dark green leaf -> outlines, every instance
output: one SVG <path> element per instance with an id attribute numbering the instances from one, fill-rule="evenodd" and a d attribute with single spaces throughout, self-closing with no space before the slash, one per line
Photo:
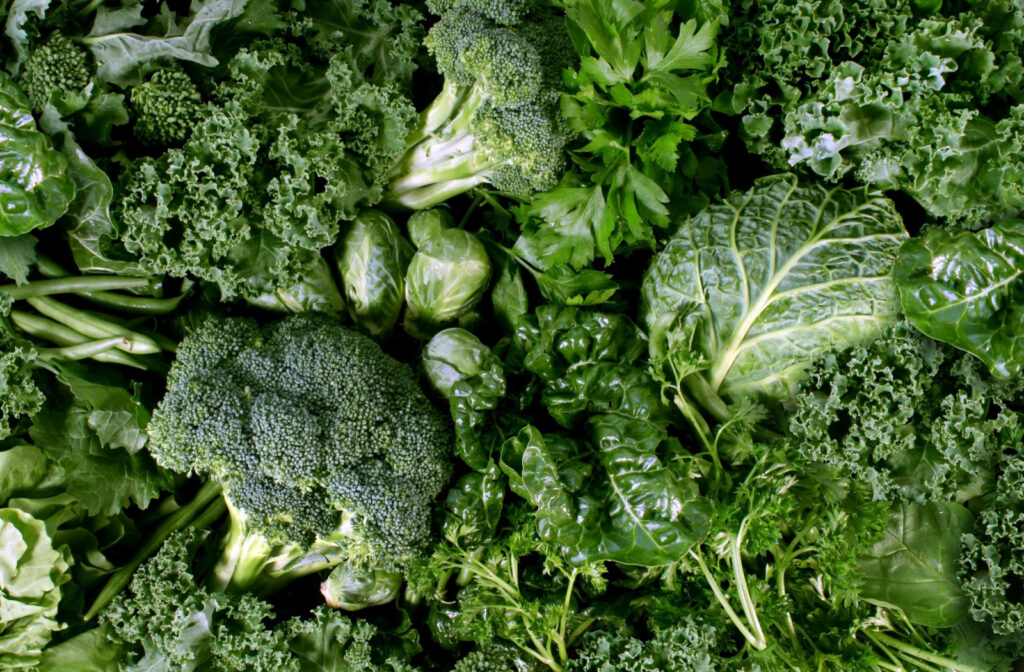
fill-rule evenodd
<path id="1" fill-rule="evenodd" d="M 901 248 L 894 271 L 905 315 L 914 326 L 928 336 L 966 351 L 980 358 L 995 375 L 1006 378 L 1019 376 L 1024 370 L 1024 220 L 1012 220 L 976 233 L 965 232 L 955 236 L 942 229 L 932 229 L 925 236 L 908 240 Z"/>

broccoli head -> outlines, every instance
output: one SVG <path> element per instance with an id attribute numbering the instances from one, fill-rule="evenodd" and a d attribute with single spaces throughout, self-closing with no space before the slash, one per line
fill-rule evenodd
<path id="1" fill-rule="evenodd" d="M 201 113 L 202 97 L 189 76 L 181 70 L 163 69 L 155 72 L 149 79 L 132 90 L 131 101 L 135 114 L 134 136 L 146 145 L 155 146 L 179 145 L 188 139 L 194 126 L 198 123 Z"/>
<path id="2" fill-rule="evenodd" d="M 29 99 L 35 111 L 41 111 L 51 100 L 54 94 L 58 94 L 62 97 L 80 92 L 92 79 L 93 69 L 90 53 L 67 37 L 59 33 L 55 33 L 33 50 L 25 62 L 17 82 Z"/>
<path id="3" fill-rule="evenodd" d="M 555 187 L 566 166 L 565 146 L 572 137 L 559 111 L 559 90 L 562 69 L 571 65 L 572 48 L 563 17 L 523 0 L 488 3 L 477 0 L 437 0 L 430 5 L 442 15 L 425 40 L 445 81 L 443 90 L 421 116 L 419 127 L 410 136 L 406 153 L 391 172 L 389 202 L 413 209 L 429 207 L 477 186 L 490 183 L 498 190 L 520 198 Z"/>
<path id="4" fill-rule="evenodd" d="M 345 558 L 388 564 L 414 556 L 429 539 L 431 505 L 449 481 L 451 432 L 445 417 L 430 404 L 410 368 L 386 355 L 370 338 L 342 327 L 325 316 L 311 313 L 292 316 L 262 328 L 249 318 L 211 320 L 182 342 L 168 378 L 168 389 L 149 426 L 150 450 L 161 465 L 179 471 L 196 473 L 222 482 L 233 513 L 235 545 L 229 544 L 231 567 L 255 566 L 252 554 L 274 555 L 273 545 L 307 550 L 328 541 L 340 548 Z M 224 583 L 238 588 L 251 586 L 252 570 L 236 571 Z M 252 535 L 266 542 L 253 544 Z"/>

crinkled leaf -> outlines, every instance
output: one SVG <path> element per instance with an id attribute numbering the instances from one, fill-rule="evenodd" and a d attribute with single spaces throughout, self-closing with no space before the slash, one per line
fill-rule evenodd
<path id="1" fill-rule="evenodd" d="M 928 336 L 966 351 L 980 358 L 995 375 L 1006 378 L 1019 376 L 1024 370 L 1024 220 L 1012 220 L 976 233 L 951 234 L 945 230 L 933 229 L 923 236 L 909 240 L 902 246 L 895 268 L 895 276 L 905 314 L 913 325 Z"/>
<path id="2" fill-rule="evenodd" d="M 961 536 L 972 528 L 973 518 L 969 511 L 961 505 L 953 502 L 933 502 L 927 504 L 911 503 L 900 506 L 893 514 L 882 538 L 874 544 L 860 566 L 865 579 L 860 593 L 866 600 L 900 608 L 910 621 L 916 624 L 941 628 L 955 626 L 967 613 L 969 601 L 957 578 Z"/>
<path id="3" fill-rule="evenodd" d="M 15 508 L 0 509 L 0 667 L 6 670 L 32 669 L 38 661 L 43 648 L 49 643 L 53 631 L 58 630 L 57 608 L 61 598 L 60 585 L 69 580 L 70 555 L 66 549 L 55 550 L 43 522 Z"/>
<path id="4" fill-rule="evenodd" d="M 530 425 L 508 440 L 502 450 L 502 468 L 509 477 L 512 489 L 534 506 L 538 536 L 557 547 L 569 562 L 578 565 L 605 560 L 639 566 L 656 566 L 676 562 L 703 539 L 709 530 L 711 507 L 699 493 L 696 483 L 677 473 L 659 457 L 668 438 L 661 426 L 619 415 L 606 414 L 592 417 L 588 426 L 590 442 L 587 446 L 560 435 L 545 435 Z"/>
<path id="5" fill-rule="evenodd" d="M 55 150 L 49 138 L 37 129 L 29 101 L 8 74 L 0 72 L 0 236 L 19 236 L 35 229 L 49 227 L 64 213 L 75 194 L 75 184 L 67 174 L 67 162 L 61 153 Z"/>
<path id="6" fill-rule="evenodd" d="M 538 308 L 534 316 L 527 316 L 516 326 L 515 339 L 517 347 L 524 352 L 523 365 L 529 371 L 539 376 L 545 383 L 542 393 L 542 401 L 553 418 L 564 427 L 573 428 L 584 414 L 614 411 L 645 419 L 657 415 L 662 408 L 659 388 L 639 361 L 646 353 L 647 345 L 639 336 L 636 326 L 626 317 L 618 314 L 591 312 L 576 308 L 546 305 Z"/>
<path id="7" fill-rule="evenodd" d="M 788 400 L 814 356 L 834 348 L 846 347 L 875 337 L 899 314 L 891 269 L 906 232 L 893 204 L 879 193 L 799 185 L 795 176 L 785 175 L 761 179 L 748 193 L 735 193 L 722 204 L 713 205 L 683 223 L 651 265 L 643 283 L 643 314 L 655 348 L 662 348 L 668 332 L 711 364 L 706 377 L 711 389 L 724 397 L 751 394 Z"/>

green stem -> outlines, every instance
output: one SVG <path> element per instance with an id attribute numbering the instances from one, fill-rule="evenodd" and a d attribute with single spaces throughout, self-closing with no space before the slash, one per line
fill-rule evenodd
<path id="1" fill-rule="evenodd" d="M 868 637 L 877 642 L 917 659 L 959 672 L 987 672 L 980 668 L 963 664 L 943 656 L 922 649 L 897 639 L 881 632 L 874 632 L 863 630 Z"/>
<path id="2" fill-rule="evenodd" d="M 0 293 L 8 294 L 15 300 L 19 300 L 58 294 L 79 293 L 85 291 L 96 291 L 118 289 L 147 289 L 151 291 L 155 290 L 157 283 L 149 278 L 133 278 L 117 276 L 76 276 L 78 277 L 57 278 L 33 281 L 22 285 L 10 284 L 0 286 Z"/>
<path id="3" fill-rule="evenodd" d="M 86 621 L 91 620 L 102 610 L 127 586 L 138 567 L 155 552 L 171 534 L 187 527 L 210 502 L 221 495 L 222 489 L 219 483 L 207 480 L 191 501 L 166 518 L 146 540 L 127 564 L 111 575 L 84 617 Z"/>
<path id="4" fill-rule="evenodd" d="M 562 607 L 562 611 L 560 619 L 559 632 L 557 643 L 561 662 L 564 663 L 568 662 L 568 655 L 566 643 L 566 636 L 567 624 L 571 602 L 572 594 L 575 581 L 578 575 L 578 570 L 573 569 L 571 573 Z"/>
<path id="5" fill-rule="evenodd" d="M 185 281 L 178 296 L 169 298 L 156 298 L 144 296 L 129 295 L 104 291 L 78 291 L 74 293 L 100 306 L 124 312 L 130 312 L 151 315 L 161 315 L 173 312 L 187 295 L 192 281 Z M 44 255 L 37 255 L 37 268 L 41 274 L 50 278 L 59 278 L 70 279 L 71 274 L 58 264 Z"/>
<path id="6" fill-rule="evenodd" d="M 746 626 L 738 614 L 734 611 L 720 587 L 699 553 L 691 550 L 690 554 L 697 562 L 700 569 L 718 601 L 721 605 L 729 618 L 748 642 L 753 646 L 759 650 L 766 648 L 760 641 Z"/>
<path id="7" fill-rule="evenodd" d="M 733 543 L 732 554 L 732 567 L 742 608 L 756 635 L 758 641 L 753 645 L 760 650 L 764 650 L 767 646 L 766 638 L 757 614 L 756 607 L 750 594 L 742 563 L 742 544 L 749 518 L 745 517 L 741 523 L 737 536 Z"/>

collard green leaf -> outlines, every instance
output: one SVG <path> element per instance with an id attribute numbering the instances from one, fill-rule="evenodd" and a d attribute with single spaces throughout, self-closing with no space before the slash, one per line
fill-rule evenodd
<path id="1" fill-rule="evenodd" d="M 8 74 L 0 72 L 0 236 L 17 236 L 39 228 L 50 226 L 64 213 L 75 194 L 75 184 L 67 174 L 67 162 L 61 153 L 55 150 L 49 138 L 37 129 L 29 101 Z"/>
<path id="2" fill-rule="evenodd" d="M 643 314 L 655 349 L 664 347 L 669 332 L 710 364 L 706 377 L 712 391 L 727 398 L 747 394 L 789 400 L 806 367 L 820 353 L 866 341 L 878 335 L 899 313 L 891 271 L 899 246 L 907 235 L 892 202 L 875 192 L 800 185 L 793 174 L 762 178 L 749 192 L 732 194 L 724 203 L 711 206 L 684 222 L 650 267 L 643 283 Z"/>
<path id="3" fill-rule="evenodd" d="M 993 374 L 1005 378 L 1019 376 L 1024 369 L 1024 220 L 1011 220 L 976 233 L 965 232 L 955 236 L 942 229 L 932 229 L 924 236 L 908 240 L 901 248 L 894 271 L 905 315 L 914 326 L 929 337 L 952 345 L 978 357 L 988 366 Z"/>
<path id="4" fill-rule="evenodd" d="M 99 272 L 125 274 L 142 274 L 136 259 L 124 250 L 117 241 L 117 230 L 110 211 L 114 193 L 113 186 L 107 174 L 82 150 L 67 124 L 53 107 L 48 107 L 40 117 L 40 126 L 45 132 L 58 139 L 58 144 L 68 163 L 68 173 L 76 185 L 77 190 L 64 221 L 68 226 L 69 245 L 76 264 L 82 272 Z"/>
<path id="5" fill-rule="evenodd" d="M 545 435 L 531 425 L 506 442 L 502 450 L 502 468 L 509 477 L 510 487 L 536 508 L 537 533 L 544 541 L 554 544 L 571 563 L 578 565 L 607 560 L 629 565 L 658 566 L 678 561 L 709 532 L 710 506 L 699 493 L 696 483 L 678 474 L 659 457 L 669 439 L 661 426 L 619 415 L 607 414 L 592 417 L 589 422 L 590 444 L 584 445 L 562 435 Z"/>
<path id="6" fill-rule="evenodd" d="M 859 566 L 865 578 L 860 594 L 869 601 L 900 608 L 912 623 L 934 627 L 951 627 L 960 622 L 967 613 L 969 601 L 957 578 L 961 536 L 972 528 L 973 516 L 962 505 L 952 502 L 932 502 L 927 504 L 913 503 L 904 505 L 894 512 L 884 535 L 871 549 Z"/>
<path id="7" fill-rule="evenodd" d="M 246 0 L 203 0 L 193 4 L 193 14 L 181 22 L 167 20 L 164 36 L 146 35 L 126 31 L 126 20 L 132 21 L 131 15 L 118 10 L 109 10 L 101 6 L 87 42 L 95 58 L 100 78 L 123 87 L 137 82 L 139 68 L 142 64 L 166 58 L 190 61 L 205 66 L 217 66 L 217 61 L 210 53 L 211 32 L 219 24 L 240 15 L 245 8 Z M 107 31 L 120 25 L 120 30 Z M 112 13 L 117 13 L 117 17 L 107 17 Z"/>

